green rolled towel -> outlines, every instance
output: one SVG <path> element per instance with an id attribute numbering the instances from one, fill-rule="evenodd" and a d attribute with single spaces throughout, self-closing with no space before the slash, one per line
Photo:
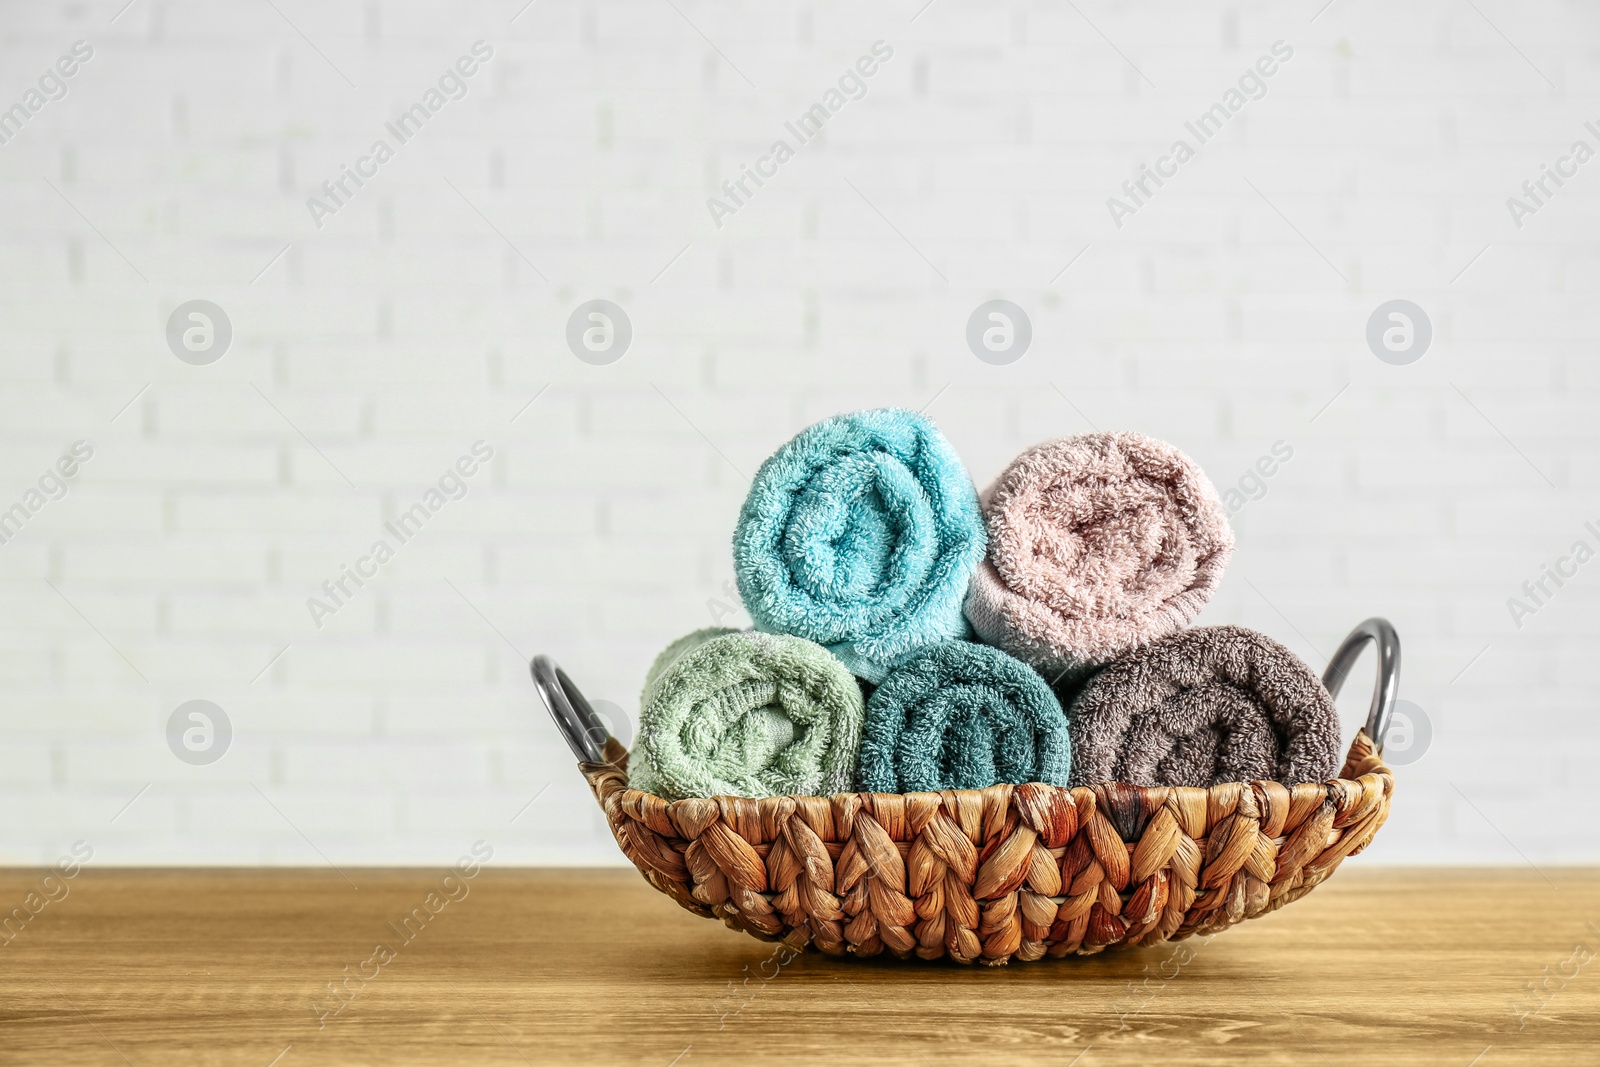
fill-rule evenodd
<path id="1" fill-rule="evenodd" d="M 679 639 L 658 656 L 645 679 L 636 743 L 629 759 L 630 786 L 670 800 L 716 796 L 826 795 L 851 790 L 865 712 L 860 687 L 848 669 L 828 649 L 799 637 L 708 628 Z"/>
<path id="2" fill-rule="evenodd" d="M 1070 742 L 1067 721 L 1058 700 L 1038 672 L 996 648 L 959 640 L 933 646 L 892 672 L 869 699 L 857 780 L 862 791 L 893 793 L 983 788 L 998 783 L 1024 784 L 1032 781 L 1065 786 L 1070 774 Z"/>

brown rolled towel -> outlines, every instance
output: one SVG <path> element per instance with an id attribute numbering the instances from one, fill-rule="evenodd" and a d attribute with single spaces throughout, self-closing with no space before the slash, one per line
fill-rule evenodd
<path id="1" fill-rule="evenodd" d="M 1073 701 L 1068 714 L 1073 758 L 1071 784 L 1086 785 L 1116 781 L 1142 786 L 1208 786 L 1254 780 L 1275 780 L 1288 784 L 1323 781 L 1336 775 L 1339 765 L 1340 724 L 1332 697 L 1312 670 L 1284 646 L 1262 634 L 1237 626 L 1193 628 L 1155 641 L 1116 660 L 1094 675 Z"/>

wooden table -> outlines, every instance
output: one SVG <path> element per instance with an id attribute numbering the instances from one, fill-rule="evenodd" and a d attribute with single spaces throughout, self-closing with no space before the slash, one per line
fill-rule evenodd
<path id="1" fill-rule="evenodd" d="M 996 968 L 796 956 L 684 912 L 629 870 L 483 870 L 470 880 L 425 870 L 306 870 L 84 870 L 71 880 L 41 885 L 42 871 L 0 871 L 0 907 L 38 907 L 23 925 L 13 917 L 0 948 L 0 1064 L 217 1064 L 286 1067 L 319 1064 L 851 1064 L 934 1066 L 969 1063 L 1114 1065 L 1225 1064 L 1600 1064 L 1600 870 L 1404 870 L 1363 867 L 1356 859 L 1304 901 L 1218 936 L 1134 952 Z M 1542 1006 L 1526 985 L 1545 982 Z"/>

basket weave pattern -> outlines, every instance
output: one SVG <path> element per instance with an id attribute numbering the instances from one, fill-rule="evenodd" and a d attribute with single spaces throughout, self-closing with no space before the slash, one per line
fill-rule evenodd
<path id="1" fill-rule="evenodd" d="M 915 957 L 995 964 L 1153 944 L 1213 932 L 1297 900 L 1369 843 L 1388 815 L 1394 778 L 1363 730 L 1353 741 L 1339 779 L 1289 786 L 1267 780 L 1199 788 L 1111 785 L 1071 788 L 1034 784 L 922 793 L 666 800 L 627 787 L 625 752 L 609 740 L 605 763 L 580 764 L 620 847 L 650 883 L 687 909 L 759 938 L 838 955 Z"/>

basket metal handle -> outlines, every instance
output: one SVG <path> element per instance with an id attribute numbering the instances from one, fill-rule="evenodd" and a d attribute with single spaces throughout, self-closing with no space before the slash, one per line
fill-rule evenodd
<path id="1" fill-rule="evenodd" d="M 574 756 L 582 763 L 606 763 L 605 748 L 612 739 L 608 729 L 570 678 L 548 655 L 539 654 L 532 659 L 530 668 L 535 687 L 545 707 L 565 739 Z"/>
<path id="2" fill-rule="evenodd" d="M 1333 696 L 1337 696 L 1348 674 L 1369 641 L 1376 645 L 1378 652 L 1378 663 L 1372 700 L 1364 729 L 1380 756 L 1397 699 L 1400 668 L 1400 648 L 1397 633 L 1389 620 L 1373 616 L 1356 626 L 1335 652 L 1323 674 L 1323 682 Z"/>

